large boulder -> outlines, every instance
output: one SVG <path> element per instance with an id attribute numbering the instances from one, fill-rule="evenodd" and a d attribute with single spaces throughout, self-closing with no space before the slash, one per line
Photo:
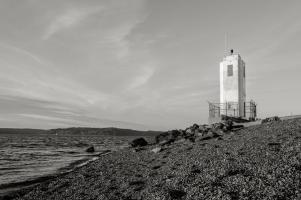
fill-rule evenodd
<path id="1" fill-rule="evenodd" d="M 130 142 L 131 147 L 139 147 L 148 145 L 148 142 L 143 138 L 136 138 L 138 139 L 134 139 L 134 140 Z"/>

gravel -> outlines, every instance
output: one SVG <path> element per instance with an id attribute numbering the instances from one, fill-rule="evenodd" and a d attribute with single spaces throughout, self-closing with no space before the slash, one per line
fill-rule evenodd
<path id="1" fill-rule="evenodd" d="M 301 119 L 292 119 L 294 120 L 278 121 L 247 127 L 235 132 L 225 133 L 217 138 L 213 137 L 205 140 L 198 138 L 193 142 L 184 139 L 168 145 L 156 153 L 150 150 L 161 146 L 157 144 L 149 145 L 138 151 L 132 148 L 127 148 L 123 150 L 102 156 L 97 160 L 70 173 L 60 176 L 6 197 L 6 199 L 22 199 L 26 200 L 45 199 L 86 199 L 102 199 L 113 200 L 117 199 L 142 200 L 197 199 L 279 199 L 301 199 Z"/>

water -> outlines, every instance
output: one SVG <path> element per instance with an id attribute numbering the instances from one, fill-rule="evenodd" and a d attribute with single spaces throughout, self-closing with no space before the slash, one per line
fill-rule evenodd
<path id="1" fill-rule="evenodd" d="M 124 137 L 118 136 L 114 137 L 110 136 L 88 135 L 65 135 L 43 134 L 0 134 L 0 190 L 6 185 L 11 185 L 22 182 L 33 180 L 40 177 L 72 169 L 73 168 L 99 156 L 103 152 L 118 150 L 127 146 L 129 141 L 136 137 Z M 85 150 L 92 145 L 95 147 L 96 152 L 92 153 L 86 153 Z"/>

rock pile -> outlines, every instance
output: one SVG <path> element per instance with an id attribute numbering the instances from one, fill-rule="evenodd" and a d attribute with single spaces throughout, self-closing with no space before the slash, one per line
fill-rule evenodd
<path id="1" fill-rule="evenodd" d="M 160 146 L 160 150 L 156 149 L 155 148 L 153 152 L 157 153 L 164 150 L 161 147 L 172 144 L 172 143 L 177 142 L 189 141 L 193 143 L 197 140 L 206 140 L 216 138 L 222 139 L 221 136 L 227 133 L 235 131 L 240 129 L 244 127 L 243 125 L 234 125 L 233 121 L 228 119 L 224 121 L 217 123 L 209 125 L 205 124 L 201 125 L 195 124 L 183 130 L 182 129 L 176 130 L 172 130 L 160 133 L 155 138 L 155 144 Z M 148 142 L 143 138 L 138 138 L 130 142 L 130 146 L 134 148 L 137 152 L 143 149 L 143 147 L 148 145 Z"/>
<path id="2" fill-rule="evenodd" d="M 266 123 L 278 121 L 282 121 L 281 120 L 278 116 L 273 116 L 275 117 L 271 117 L 263 119 L 261 123 L 263 124 Z"/>
<path id="3" fill-rule="evenodd" d="M 238 125 L 235 126 L 231 120 L 227 120 L 227 121 L 217 123 L 210 125 L 205 125 L 207 124 L 202 125 L 194 124 L 184 130 L 173 130 L 161 133 L 155 137 L 156 144 L 165 145 L 167 145 L 172 143 L 178 140 L 184 139 L 193 142 L 198 138 L 202 140 L 206 138 L 207 139 L 221 136 L 222 135 L 231 131 L 234 131 L 235 129 L 243 127 L 242 125 L 236 126 Z"/>

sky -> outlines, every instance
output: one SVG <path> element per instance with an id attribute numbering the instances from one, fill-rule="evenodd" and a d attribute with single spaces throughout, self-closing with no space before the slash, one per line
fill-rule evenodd
<path id="1" fill-rule="evenodd" d="M 57 128 L 85 126 L 94 127 L 116 127 L 143 130 L 163 130 L 187 127 L 194 123 L 207 123 L 208 115 L 208 101 L 218 102 L 219 96 L 219 63 L 222 59 L 225 51 L 225 34 L 227 34 L 228 47 L 239 53 L 246 63 L 246 76 L 247 98 L 255 100 L 258 105 L 258 117 L 262 118 L 275 115 L 283 116 L 301 114 L 300 99 L 301 77 L 301 2 L 292 0 L 288 1 L 278 0 L 152 0 L 51 0 L 0 0 L 0 127 L 31 128 Z"/>

